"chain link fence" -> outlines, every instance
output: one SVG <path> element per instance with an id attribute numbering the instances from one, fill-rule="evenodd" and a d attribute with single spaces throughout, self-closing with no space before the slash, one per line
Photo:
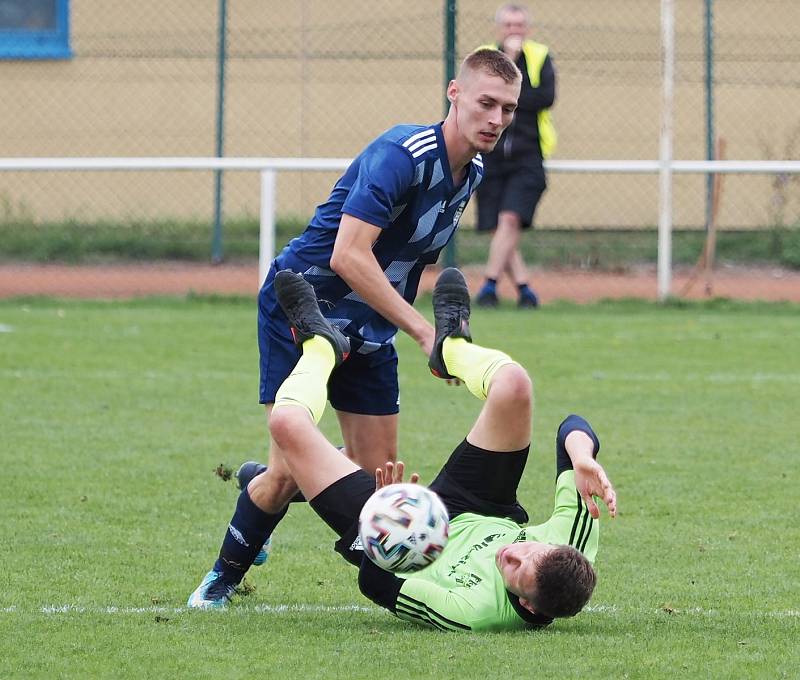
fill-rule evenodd
<path id="1" fill-rule="evenodd" d="M 399 122 L 431 122 L 443 118 L 446 50 L 444 1 L 373 2 L 302 0 L 292 3 L 240 0 L 227 3 L 222 142 L 226 156 L 351 157 L 383 129 Z M 110 3 L 99 0 L 72 0 L 69 4 L 72 58 L 58 61 L 0 60 L 7 95 L 0 100 L 0 142 L 5 156 L 213 156 L 218 145 L 221 2 L 186 0 Z M 800 5 L 793 0 L 744 1 L 676 0 L 675 159 L 706 159 L 708 140 L 706 9 L 713 9 L 711 124 L 729 159 L 798 159 L 800 148 L 800 36 Z M 210 258 L 215 197 L 213 172 L 8 172 L 0 174 L 0 259 L 80 259 L 88 252 L 118 256 Z M 657 159 L 661 116 L 661 35 L 659 2 L 637 0 L 530 2 L 534 39 L 549 44 L 559 80 L 553 118 L 559 133 L 558 159 Z M 536 216 L 537 230 L 526 242 L 526 255 L 539 264 L 617 268 L 655 259 L 659 180 L 655 175 L 553 174 Z M 743 263 L 800 264 L 800 180 L 799 176 L 725 176 L 716 218 L 720 255 Z M 225 172 L 221 197 L 225 254 L 230 257 L 256 255 L 260 180 L 255 172 Z M 692 263 L 700 252 L 707 215 L 707 178 L 696 175 L 674 177 L 675 254 L 677 262 Z M 302 227 L 316 204 L 325 199 L 337 173 L 281 173 L 278 182 L 279 241 Z M 493 38 L 495 2 L 457 0 L 456 49 L 458 59 Z M 458 255 L 477 263 L 484 259 L 489 239 L 473 232 L 474 211 L 463 217 Z"/>

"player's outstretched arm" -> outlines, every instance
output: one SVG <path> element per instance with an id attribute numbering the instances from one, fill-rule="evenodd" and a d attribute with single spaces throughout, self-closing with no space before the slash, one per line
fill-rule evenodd
<path id="1" fill-rule="evenodd" d="M 558 461 L 559 474 L 565 462 L 563 458 L 565 452 L 574 471 L 576 488 L 587 507 L 592 518 L 599 519 L 600 511 L 593 497 L 599 497 L 606 505 L 611 516 L 615 518 L 617 511 L 615 491 L 603 468 L 595 458 L 599 448 L 599 441 L 589 424 L 582 417 L 573 415 L 567 418 L 560 427 L 557 439 Z"/>
<path id="2" fill-rule="evenodd" d="M 429 355 L 433 346 L 434 329 L 424 316 L 415 309 L 394 289 L 381 268 L 371 249 L 381 232 L 380 228 L 348 214 L 343 214 L 341 220 L 330 263 L 332 269 L 373 309 L 408 334 L 418 343 L 425 354 Z"/>
<path id="3" fill-rule="evenodd" d="M 617 511 L 615 492 L 603 469 L 596 460 L 600 447 L 599 439 L 589 423 L 579 415 L 569 415 L 560 425 L 556 439 L 556 483 L 554 511 L 549 520 L 538 527 L 540 534 L 546 536 L 546 542 L 573 546 L 594 562 L 599 547 L 599 509 L 593 497 L 597 496 L 605 502 L 612 517 Z"/>

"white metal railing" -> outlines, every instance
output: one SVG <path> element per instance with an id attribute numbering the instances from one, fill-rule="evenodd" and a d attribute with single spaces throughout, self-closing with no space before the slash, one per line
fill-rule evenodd
<path id="1" fill-rule="evenodd" d="M 345 170 L 353 158 L 338 158 L 214 157 L 20 157 L 15 158 L 0 158 L 0 171 L 50 171 L 133 170 L 222 170 L 329 171 Z M 691 173 L 762 174 L 797 173 L 800 169 L 800 161 L 794 160 L 672 160 L 670 170 L 675 174 Z M 544 165 L 548 171 L 578 173 L 593 173 L 604 172 L 628 174 L 656 174 L 661 168 L 661 160 L 547 160 Z"/>
<path id="2" fill-rule="evenodd" d="M 334 158 L 280 158 L 258 157 L 235 158 L 173 157 L 152 158 L 136 157 L 87 157 L 31 158 L 0 158 L 0 171 L 76 171 L 173 170 L 220 170 L 259 171 L 261 176 L 259 256 L 259 284 L 264 280 L 275 251 L 276 175 L 280 171 L 340 171 L 347 168 L 352 159 Z M 552 160 L 545 163 L 548 172 L 583 173 L 660 174 L 662 178 L 660 192 L 658 280 L 659 299 L 665 299 L 670 293 L 671 255 L 669 244 L 672 210 L 671 199 L 660 194 L 672 183 L 663 181 L 664 175 L 710 173 L 739 174 L 800 174 L 800 161 L 760 161 L 612 160 Z"/>

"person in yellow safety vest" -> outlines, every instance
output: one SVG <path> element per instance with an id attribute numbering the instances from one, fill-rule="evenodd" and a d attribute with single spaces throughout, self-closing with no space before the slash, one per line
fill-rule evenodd
<path id="1" fill-rule="evenodd" d="M 493 307 L 498 305 L 497 281 L 506 272 L 518 290 L 518 307 L 535 308 L 539 303 L 538 297 L 528 283 L 528 272 L 519 247 L 522 232 L 531 227 L 536 207 L 547 186 L 543 161 L 553 153 L 556 143 L 556 134 L 549 111 L 555 100 L 556 80 L 554 67 L 547 46 L 528 39 L 531 26 L 528 10 L 524 5 L 505 4 L 496 11 L 497 42 L 483 47 L 493 47 L 502 51 L 518 66 L 523 75 L 521 94 L 514 120 L 504 133 L 491 153 L 483 155 L 484 177 L 478 191 L 478 230 L 493 231 L 485 273 L 486 279 L 475 301 L 480 306 Z"/>

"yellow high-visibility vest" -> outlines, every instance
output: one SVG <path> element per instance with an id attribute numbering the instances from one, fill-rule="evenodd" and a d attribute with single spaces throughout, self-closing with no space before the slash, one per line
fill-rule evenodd
<path id="1" fill-rule="evenodd" d="M 531 84 L 534 88 L 539 86 L 542 67 L 549 50 L 546 45 L 529 40 L 524 40 L 522 46 L 522 51 L 525 57 L 528 74 Z M 537 115 L 540 145 L 543 158 L 549 158 L 555 150 L 557 143 L 557 134 L 553 124 L 550 109 L 542 109 Z M 500 49 L 498 44 L 485 44 L 477 49 Z"/>

